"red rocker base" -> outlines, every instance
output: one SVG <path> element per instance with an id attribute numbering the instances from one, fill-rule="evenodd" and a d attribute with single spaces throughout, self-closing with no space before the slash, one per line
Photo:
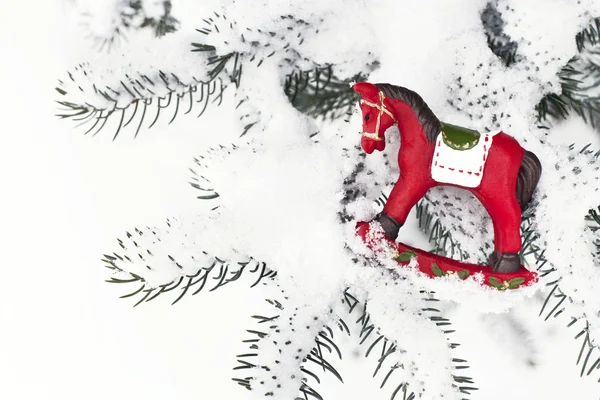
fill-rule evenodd
<path id="1" fill-rule="evenodd" d="M 382 240 L 386 240 L 391 248 L 397 252 L 394 258 L 400 266 L 407 266 L 412 258 L 416 258 L 419 270 L 430 277 L 439 277 L 453 274 L 457 274 L 461 279 L 465 279 L 473 274 L 478 273 L 483 274 L 483 283 L 499 290 L 514 289 L 530 285 L 538 281 L 538 274 L 528 270 L 522 266 L 518 272 L 512 273 L 493 273 L 490 266 L 480 265 L 465 263 L 442 256 L 433 254 L 401 243 L 397 243 L 382 234 Z M 377 244 L 372 241 L 367 239 L 370 227 L 369 222 L 358 222 L 356 228 L 357 233 L 369 248 L 376 250 Z"/>

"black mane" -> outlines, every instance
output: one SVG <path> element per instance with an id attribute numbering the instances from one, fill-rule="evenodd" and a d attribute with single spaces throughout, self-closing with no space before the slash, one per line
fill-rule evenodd
<path id="1" fill-rule="evenodd" d="M 427 139 L 430 144 L 435 143 L 436 139 L 440 132 L 441 128 L 441 124 L 439 120 L 424 101 L 419 94 L 406 88 L 385 83 L 375 84 L 375 85 L 386 97 L 404 102 L 405 103 L 412 108 L 422 126 Z"/>

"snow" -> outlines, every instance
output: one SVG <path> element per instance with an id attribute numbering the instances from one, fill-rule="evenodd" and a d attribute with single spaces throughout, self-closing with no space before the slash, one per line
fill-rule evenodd
<path id="1" fill-rule="evenodd" d="M 598 261 L 591 255 L 596 237 L 585 225 L 586 210 L 598 206 L 599 161 L 569 149 L 570 130 L 561 125 L 549 131 L 537 128 L 534 106 L 546 94 L 558 89 L 557 72 L 576 52 L 573 36 L 600 11 L 592 1 L 498 1 L 507 32 L 516 43 L 523 60 L 507 68 L 489 51 L 479 15 L 487 3 L 481 0 L 447 2 L 275 1 L 247 4 L 233 0 L 215 4 L 173 1 L 173 14 L 181 23 L 181 30 L 156 41 L 148 32 L 128 32 L 129 41 L 104 54 L 81 51 L 91 43 L 72 33 L 87 29 L 97 38 L 111 36 L 123 2 L 77 2 L 85 10 L 84 25 L 53 26 L 45 19 L 35 22 L 52 29 L 39 54 L 22 57 L 2 75 L 23 77 L 6 85 L 14 95 L 7 104 L 10 130 L 16 131 L 3 147 L 2 166 L 11 195 L 4 206 L 9 269 L 2 307 L 1 374 L 9 384 L 1 387 L 5 398 L 198 398 L 259 398 L 272 391 L 275 398 L 294 398 L 304 373 L 294 353 L 309 351 L 318 332 L 345 316 L 338 303 L 347 287 L 364 303 L 377 330 L 398 345 L 386 368 L 402 364 L 392 376 L 396 384 L 405 380 L 422 399 L 460 398 L 453 385 L 454 357 L 467 359 L 478 390 L 471 398 L 501 399 L 507 391 L 496 382 L 511 382 L 510 394 L 514 399 L 563 398 L 566 390 L 547 383 L 560 380 L 572 398 L 596 399 L 594 377 L 580 378 L 575 362 L 578 346 L 565 326 L 570 317 L 587 317 L 592 341 L 600 336 Z M 389 191 L 398 173 L 395 157 L 400 147 L 396 128 L 389 129 L 387 151 L 365 157 L 358 148 L 361 115 L 354 113 L 347 122 L 318 123 L 291 107 L 281 87 L 286 74 L 296 69 L 309 69 L 333 63 L 340 78 L 375 68 L 368 80 L 406 86 L 418 92 L 442 120 L 486 131 L 502 129 L 520 140 L 543 161 L 544 171 L 535 199 L 534 222 L 545 257 L 556 270 L 534 287 L 500 293 L 471 279 L 428 279 L 414 269 L 399 269 L 391 262 L 375 267 L 370 253 L 354 233 L 354 221 L 371 219 L 382 207 L 373 201 Z M 124 76 L 140 72 L 156 79 L 159 69 L 177 74 L 177 92 L 206 77 L 205 56 L 190 52 L 190 42 L 203 42 L 216 46 L 218 54 L 240 51 L 245 68 L 239 89 L 230 86 L 221 106 L 212 105 L 203 119 L 180 115 L 169 128 L 162 119 L 154 132 L 143 129 L 135 142 L 130 127 L 114 144 L 104 131 L 91 141 L 54 119 L 51 90 L 60 77 L 67 101 L 112 107 L 93 87 L 117 87 Z M 107 285 L 101 280 L 138 275 L 152 289 L 207 268 L 218 259 L 228 266 L 251 259 L 277 271 L 277 283 L 249 290 L 243 280 L 192 299 L 187 294 L 173 309 L 160 297 L 133 310 L 116 297 L 126 294 L 122 284 Z M 452 234 L 468 261 L 482 262 L 489 254 L 493 230 L 482 206 L 463 190 L 446 188 L 428 192 L 426 203 Z M 264 298 L 281 299 L 277 326 L 260 342 L 256 365 L 269 367 L 243 371 L 254 391 L 244 392 L 228 380 L 236 355 L 247 351 L 241 342 L 249 317 L 265 306 Z M 548 290 L 544 284 L 560 278 L 560 288 L 569 298 L 562 315 L 546 323 L 536 316 Z M 451 318 L 454 334 L 446 334 L 429 319 L 422 290 L 437 298 L 442 316 Z M 188 187 L 191 167 L 218 198 L 198 201 L 198 191 Z M 430 246 L 410 218 L 399 239 L 424 247 Z M 344 204 L 345 179 L 352 176 L 359 161 L 365 162 L 352 185 L 365 195 Z M 113 252 L 130 257 L 117 263 L 124 272 L 101 271 L 99 257 Z M 143 1 L 146 16 L 160 17 L 162 2 Z M 596 132 L 575 126 L 582 136 L 574 148 L 583 147 Z M 208 36 L 193 31 L 203 17 L 212 19 Z M 366 374 L 345 384 L 360 387 L 344 398 L 358 398 Z M 122 108 L 136 97 L 121 89 L 116 104 Z M 30 119 L 31 102 L 44 113 L 38 121 Z M 49 15 L 62 15 L 54 3 L 46 5 Z M 248 122 L 257 122 L 243 138 L 238 136 Z M 50 43 L 64 43 L 57 58 Z M 5 47 L 14 54 L 22 52 L 13 42 Z M 339 213 L 355 218 L 343 224 Z M 335 387 L 325 379 L 323 392 Z M 344 342 L 351 352 L 362 347 Z M 450 340 L 464 345 L 451 350 Z M 25 34 L 23 48 L 32 43 Z"/>
<path id="2" fill-rule="evenodd" d="M 581 148 L 589 143 L 590 145 L 590 149 L 600 149 L 600 137 L 597 135 L 595 130 L 591 127 L 579 116 L 571 116 L 564 120 L 558 123 L 553 126 L 553 135 L 548 137 L 548 141 L 553 144 L 560 145 L 575 145 L 575 149 Z"/>

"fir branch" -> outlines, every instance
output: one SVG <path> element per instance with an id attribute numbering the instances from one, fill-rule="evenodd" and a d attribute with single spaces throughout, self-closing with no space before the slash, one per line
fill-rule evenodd
<path id="1" fill-rule="evenodd" d="M 179 288 L 179 294 L 171 304 L 173 305 L 180 301 L 185 295 L 190 293 L 193 297 L 204 289 L 211 292 L 228 284 L 239 280 L 244 273 L 255 275 L 256 279 L 250 287 L 254 287 L 266 279 L 271 279 L 276 276 L 276 272 L 267 268 L 266 264 L 253 260 L 234 263 L 225 263 L 217 258 L 210 264 L 199 268 L 195 273 L 182 275 L 164 284 L 153 287 L 149 285 L 144 278 L 134 273 L 125 271 L 116 264 L 126 258 L 115 253 L 105 254 L 102 260 L 107 268 L 124 275 L 129 275 L 129 278 L 117 278 L 113 275 L 105 282 L 114 283 L 135 283 L 140 287 L 128 294 L 119 297 L 122 298 L 136 297 L 140 299 L 134 304 L 134 308 L 142 303 L 152 300 L 163 294 Z M 172 262 L 177 262 L 174 258 Z"/>
<path id="2" fill-rule="evenodd" d="M 126 232 L 126 238 L 117 240 L 120 250 L 109 254 L 105 254 L 102 260 L 105 267 L 111 270 L 111 276 L 105 282 L 128 285 L 130 291 L 120 298 L 136 298 L 135 306 L 154 299 L 165 293 L 172 292 L 175 298 L 172 304 L 176 304 L 187 294 L 195 295 L 204 290 L 213 291 L 239 280 L 244 276 L 253 276 L 252 288 L 276 276 L 276 272 L 268 268 L 266 264 L 250 258 L 238 260 L 231 260 L 214 256 L 199 248 L 199 244 L 189 236 L 187 231 L 180 221 L 173 218 L 166 221 L 167 228 L 146 227 L 141 229 L 135 228 L 132 233 Z M 191 235 L 198 228 L 192 224 L 189 230 Z"/>
<path id="3" fill-rule="evenodd" d="M 153 29 L 156 37 L 161 37 L 169 33 L 175 32 L 179 27 L 179 21 L 171 15 L 172 8 L 172 4 L 170 0 L 163 0 L 163 5 L 164 9 L 163 14 L 158 17 L 159 18 L 146 16 L 139 28 L 145 28 L 149 27 Z M 134 3 L 141 4 L 141 0 L 135 0 L 131 2 L 133 6 Z"/>
<path id="4" fill-rule="evenodd" d="M 213 200 L 221 197 L 214 187 L 212 183 L 206 176 L 209 171 L 209 167 L 206 163 L 214 149 L 210 148 L 206 151 L 210 154 L 200 155 L 194 158 L 195 167 L 189 169 L 192 174 L 190 185 L 195 189 L 199 191 L 198 199 L 203 200 Z M 238 148 L 234 145 L 232 145 L 234 150 Z M 213 210 L 218 208 L 217 204 Z"/>
<path id="5" fill-rule="evenodd" d="M 560 289 L 560 283 L 561 279 L 556 270 L 545 256 L 544 251 L 533 239 L 528 245 L 530 252 L 533 256 L 535 260 L 535 266 L 541 278 L 545 278 L 549 292 L 540 310 L 539 316 L 544 318 L 545 321 L 560 316 L 566 309 L 566 305 L 570 302 L 564 302 L 570 297 Z M 589 324 L 585 316 L 580 317 L 571 317 L 567 327 L 572 328 L 579 329 L 578 333 L 574 336 L 574 339 L 580 341 L 581 345 L 576 362 L 576 365 L 581 367 L 580 376 L 588 376 L 596 370 L 600 369 L 600 346 L 594 342 L 590 335 L 589 328 Z M 527 220 L 528 225 L 525 234 L 532 231 L 531 221 Z"/>
<path id="6" fill-rule="evenodd" d="M 343 378 L 329 358 L 343 360 L 343 351 L 336 342 L 336 331 L 344 335 L 355 337 L 359 345 L 365 348 L 365 357 L 377 360 L 373 376 L 381 379 L 380 390 L 388 387 L 392 390 L 391 399 L 415 400 L 417 396 L 409 387 L 408 383 L 402 380 L 390 386 L 389 382 L 394 382 L 394 371 L 409 368 L 413 371 L 416 367 L 410 363 L 406 365 L 395 362 L 392 356 L 401 354 L 405 351 L 398 344 L 381 334 L 367 311 L 367 306 L 346 289 L 341 300 L 342 312 L 336 307 L 330 310 L 330 315 L 336 316 L 329 324 L 316 317 L 313 321 L 319 331 L 314 337 L 314 346 L 307 352 L 299 349 L 295 357 L 304 376 L 299 380 L 299 391 L 305 398 L 324 399 L 318 388 L 321 383 L 321 373 L 331 374 L 343 383 Z M 290 341 L 283 342 L 282 338 L 290 337 L 290 330 L 295 343 L 302 340 L 298 333 L 306 330 L 296 320 L 301 318 L 299 308 L 291 309 L 286 296 L 286 301 L 266 300 L 277 310 L 271 315 L 252 315 L 258 326 L 247 331 L 251 336 L 242 342 L 248 343 L 248 350 L 237 356 L 237 363 L 233 371 L 243 371 L 244 376 L 232 378 L 235 382 L 249 390 L 263 391 L 265 396 L 277 396 L 282 386 L 290 383 L 279 379 L 277 367 L 282 361 L 278 358 L 268 365 L 259 365 L 258 358 L 260 353 L 268 349 L 283 357 L 288 356 L 289 348 L 296 349 Z M 462 370 L 470 368 L 464 359 L 452 358 L 452 364 L 455 372 L 452 377 L 457 391 L 466 397 L 476 389 L 472 378 L 463 375 Z M 426 304 L 420 311 L 447 335 L 453 332 L 450 321 L 442 316 L 439 310 L 430 305 L 438 299 L 422 291 L 423 300 Z M 452 349 L 458 348 L 459 344 L 450 342 L 448 346 Z M 274 381 L 259 377 L 263 374 L 271 376 Z M 292 376 L 292 381 L 300 377 Z M 313 319 L 304 317 L 304 321 Z"/>
<path id="7" fill-rule="evenodd" d="M 577 46 L 579 52 L 583 51 L 588 45 L 594 46 L 600 43 L 600 17 L 595 17 L 597 18 L 593 18 L 589 25 L 583 30 L 576 35 L 575 39 Z"/>
<path id="8" fill-rule="evenodd" d="M 282 392 L 290 393 L 297 392 L 301 393 L 305 399 L 311 398 L 323 400 L 323 396 L 313 387 L 321 382 L 319 375 L 320 371 L 333 374 L 336 378 L 343 382 L 342 377 L 329 359 L 329 356 L 334 354 L 341 359 L 341 353 L 339 347 L 335 344 L 332 330 L 323 325 L 319 318 L 301 315 L 298 307 L 292 307 L 287 296 L 283 300 L 269 299 L 265 300 L 274 308 L 273 315 L 252 315 L 258 327 L 247 330 L 251 337 L 242 341 L 250 346 L 248 351 L 237 355 L 237 365 L 232 369 L 242 372 L 247 375 L 240 378 L 232 378 L 235 382 L 247 389 L 260 391 L 264 396 L 273 396 L 277 398 L 282 396 Z M 279 366 L 287 367 L 291 363 L 297 363 L 302 376 L 293 375 L 284 377 L 279 375 Z M 272 360 L 266 365 L 260 365 L 258 359 L 258 353 L 273 350 L 281 358 Z M 303 340 L 300 331 L 310 335 L 315 332 L 313 348 L 307 349 L 301 344 Z M 263 379 L 262 374 L 269 377 Z M 292 388 L 288 385 L 297 385 Z M 306 325 L 309 320 L 311 325 Z"/>
<path id="9" fill-rule="evenodd" d="M 511 40 L 509 36 L 505 34 L 503 29 L 505 24 L 499 11 L 498 11 L 496 2 L 489 2 L 481 14 L 481 20 L 486 34 L 488 45 L 492 52 L 501 59 L 506 66 L 509 66 L 515 63 L 517 55 L 517 43 Z"/>
<path id="10" fill-rule="evenodd" d="M 229 71 L 229 79 L 239 87 L 241 79 L 243 64 L 256 64 L 259 68 L 264 60 L 279 52 L 287 55 L 280 65 L 284 70 L 293 70 L 285 76 L 284 91 L 293 106 L 302 112 L 315 118 L 336 119 L 353 110 L 358 96 L 350 87 L 350 82 L 365 80 L 367 75 L 360 73 L 348 79 L 341 80 L 334 75 L 333 66 L 318 67 L 308 70 L 300 70 L 296 68 L 298 55 L 294 48 L 302 45 L 304 32 L 310 27 L 306 21 L 287 15 L 280 18 L 288 25 L 285 34 L 278 35 L 275 31 L 265 31 L 248 28 L 240 34 L 240 42 L 235 50 L 223 55 L 215 55 L 209 59 L 209 64 L 214 66 L 209 76 L 214 76 L 225 69 Z M 217 14 L 204 20 L 205 26 L 196 30 L 208 37 L 200 43 L 191 43 L 195 52 L 215 52 L 219 46 L 206 42 L 222 40 L 219 36 L 227 29 L 234 30 L 238 22 L 230 22 L 225 14 Z M 250 129 L 259 126 L 260 116 L 251 112 L 242 114 L 240 118 L 245 126 L 241 136 L 246 135 Z M 246 97 L 239 100 L 237 108 L 250 100 Z M 231 46 L 230 37 L 224 44 Z M 277 21 L 276 27 L 282 22 Z M 303 65 L 308 60 L 303 60 Z"/>
<path id="11" fill-rule="evenodd" d="M 306 33 L 318 32 L 318 27 L 304 20 L 291 15 L 282 15 L 274 19 L 271 24 L 267 23 L 259 29 L 253 26 L 246 26 L 243 21 L 230 20 L 225 12 L 220 13 L 214 12 L 212 16 L 203 19 L 204 25 L 196 30 L 206 36 L 206 41 L 214 44 L 222 43 L 232 50 L 229 55 L 243 59 L 245 63 L 259 67 L 263 64 L 265 60 L 272 57 L 276 54 L 286 55 L 283 61 L 291 66 L 308 60 L 300 59 L 298 50 L 304 42 Z"/>
<path id="12" fill-rule="evenodd" d="M 410 368 L 415 371 L 417 366 L 386 362 L 392 354 L 399 352 L 398 354 L 405 352 L 398 344 L 381 334 L 367 310 L 367 304 L 361 302 L 346 289 L 342 299 L 342 303 L 347 314 L 340 318 L 338 324 L 342 331 L 347 330 L 348 334 L 357 330 L 359 345 L 366 347 L 365 358 L 376 357 L 377 363 L 373 376 L 376 377 L 380 372 L 381 382 L 380 389 L 384 388 L 388 382 L 394 381 L 391 377 L 396 370 Z M 430 305 L 438 301 L 431 293 L 420 291 L 425 306 L 420 311 L 446 335 L 453 333 L 450 320 L 442 316 L 440 310 Z M 457 391 L 466 396 L 470 395 L 472 391 L 478 390 L 472 378 L 462 375 L 461 370 L 469 368 L 465 360 L 453 357 L 452 362 L 455 373 L 452 377 Z M 402 400 L 412 400 L 418 396 L 409 389 L 410 385 L 407 381 L 395 382 L 391 399 L 399 399 L 398 395 L 402 394 Z M 450 342 L 449 346 L 452 350 L 458 348 L 460 344 Z M 347 323 L 343 320 L 351 317 L 354 322 Z M 352 316 L 356 314 L 358 312 L 358 318 Z M 353 328 L 347 328 L 349 324 Z M 410 374 L 414 376 L 414 371 Z"/>
<path id="13" fill-rule="evenodd" d="M 112 12 L 113 16 L 110 20 L 110 26 L 103 26 L 103 31 L 99 32 L 91 27 L 99 24 L 94 20 L 95 16 L 88 11 L 82 12 L 83 20 L 83 25 L 87 27 L 88 32 L 87 37 L 94 41 L 96 47 L 101 51 L 105 49 L 109 51 L 115 47 L 121 41 L 126 41 L 128 32 L 141 29 L 151 29 L 157 38 L 176 31 L 179 27 L 179 21 L 172 16 L 172 5 L 171 0 L 162 0 L 162 11 L 159 16 L 157 13 L 148 14 L 145 8 L 142 0 L 123 0 L 115 2 Z M 156 7 L 156 3 L 152 6 Z"/>
<path id="14" fill-rule="evenodd" d="M 214 79 L 225 71 L 227 72 L 230 80 L 232 82 L 238 87 L 240 85 L 242 73 L 242 65 L 239 52 L 231 52 L 225 55 L 216 55 L 216 47 L 211 45 L 193 42 L 192 44 L 192 52 L 198 52 L 202 53 L 206 52 L 211 53 L 215 53 L 208 57 L 208 65 L 212 66 L 208 73 L 209 78 L 212 80 Z M 197 29 L 197 31 L 203 33 L 203 31 Z M 231 69 L 225 68 L 231 65 Z"/>
<path id="15" fill-rule="evenodd" d="M 237 102 L 236 109 L 238 110 L 240 122 L 242 123 L 243 129 L 240 137 L 245 136 L 251 129 L 263 126 L 265 124 L 261 122 L 262 112 L 254 108 L 248 96 L 246 96 Z"/>
<path id="16" fill-rule="evenodd" d="M 197 199 L 208 201 L 214 200 L 212 210 L 217 210 L 220 206 L 218 202 L 220 195 L 215 187 L 215 183 L 211 181 L 210 176 L 212 171 L 218 170 L 218 167 L 210 164 L 214 161 L 227 156 L 236 151 L 240 150 L 240 146 L 233 144 L 227 145 L 218 145 L 214 147 L 208 147 L 200 154 L 194 158 L 194 166 L 189 169 L 192 174 L 190 181 L 191 186 L 198 191 Z M 250 145 L 250 142 L 241 142 L 240 145 Z"/>
<path id="17" fill-rule="evenodd" d="M 591 208 L 588 212 L 588 215 L 586 215 L 586 220 L 589 221 L 588 226 L 591 231 L 595 233 L 597 237 L 594 242 L 596 249 L 596 256 L 600 262 L 600 206 L 598 206 L 597 210 Z"/>
<path id="18" fill-rule="evenodd" d="M 359 333 L 359 344 L 366 347 L 365 358 L 368 358 L 371 354 L 375 354 L 377 364 L 373 376 L 375 378 L 383 366 L 385 361 L 389 356 L 397 351 L 398 347 L 395 343 L 379 333 L 375 325 L 371 322 L 371 318 L 367 311 L 367 304 L 361 302 L 353 295 L 346 290 L 343 295 L 342 303 L 349 316 L 353 315 L 354 311 L 357 310 L 360 316 L 355 320 Z M 413 400 L 416 396 L 414 392 L 408 390 L 409 382 L 401 381 L 395 388 L 392 394 L 392 400 L 401 392 L 403 397 L 402 400 Z M 384 387 L 392 373 L 399 368 L 404 369 L 403 365 L 394 364 L 385 367 L 386 372 L 383 376 L 382 382 L 380 388 Z M 379 353 L 378 347 L 382 350 Z M 344 326 L 349 325 L 344 322 Z M 341 322 L 345 319 L 340 318 Z M 371 336 L 371 340 L 367 339 Z"/>
<path id="19" fill-rule="evenodd" d="M 343 379 L 341 375 L 328 359 L 329 356 L 335 354 L 342 361 L 342 354 L 338 346 L 334 341 L 334 335 L 333 330 L 326 326 L 316 335 L 314 346 L 304 360 L 304 364 L 301 369 L 307 378 L 311 377 L 317 382 L 309 385 L 308 379 L 304 379 L 299 391 L 307 398 L 308 396 L 321 400 L 324 399 L 314 387 L 321 382 L 316 372 L 322 369 L 322 373 L 330 373 L 343 383 Z"/>
<path id="20" fill-rule="evenodd" d="M 115 121 L 113 140 L 117 138 L 121 131 L 129 125 L 136 127 L 134 137 L 139 133 L 144 121 L 150 121 L 146 129 L 153 127 L 161 115 L 169 119 L 169 124 L 173 122 L 177 115 L 188 114 L 195 108 L 201 108 L 198 117 L 202 115 L 210 102 L 220 104 L 225 87 L 221 78 L 216 76 L 207 81 L 203 81 L 194 77 L 181 78 L 174 73 L 159 70 L 151 74 L 136 73 L 131 75 L 125 73 L 122 79 L 109 84 L 92 83 L 85 86 L 85 82 L 92 74 L 89 63 L 77 65 L 73 73 L 68 72 L 68 80 L 60 81 L 56 90 L 61 96 L 75 99 L 57 101 L 63 108 L 57 116 L 62 119 L 69 119 L 78 122 L 77 127 L 84 125 L 89 128 L 84 133 L 94 136 L 106 126 L 109 121 Z"/>
<path id="21" fill-rule="evenodd" d="M 597 46 L 600 42 L 600 17 L 593 19 L 588 27 L 576 35 L 576 41 L 579 54 L 571 58 L 559 73 L 561 92 L 557 94 L 550 94 L 544 97 L 536 108 L 539 121 L 545 120 L 549 117 L 556 119 L 565 119 L 573 112 L 596 129 L 600 126 L 600 97 L 596 89 L 600 83 L 600 50 Z"/>
<path id="22" fill-rule="evenodd" d="M 308 71 L 296 71 L 286 75 L 284 87 L 284 91 L 290 102 L 296 109 L 311 117 L 319 119 L 329 119 L 333 120 L 351 114 L 359 97 L 351 88 L 351 82 L 365 80 L 367 76 L 360 73 L 349 79 L 341 80 L 333 75 L 333 65 Z M 238 101 L 236 109 L 240 110 L 240 120 L 243 126 L 241 137 L 245 136 L 250 130 L 262 126 L 261 121 L 262 115 L 261 111 L 252 109 L 250 100 L 247 96 Z"/>
<path id="23" fill-rule="evenodd" d="M 365 358 L 367 358 L 372 354 L 378 354 L 377 363 L 373 376 L 374 378 L 381 370 L 383 378 L 380 386 L 382 390 L 396 369 L 405 369 L 404 364 L 385 364 L 386 359 L 392 354 L 398 351 L 403 352 L 404 350 L 400 349 L 398 344 L 381 334 L 368 313 L 366 303 L 362 303 L 346 289 L 342 302 L 346 306 L 349 317 L 357 310 L 360 316 L 355 320 L 359 333 L 359 344 L 366 347 Z M 421 290 L 422 300 L 427 306 L 420 310 L 425 315 L 446 335 L 453 333 L 450 320 L 442 316 L 440 310 L 429 305 L 439 300 L 431 294 Z M 478 390 L 472 378 L 463 375 L 458 371 L 469 368 L 465 359 L 453 358 L 452 363 L 456 373 L 452 376 L 457 390 L 464 395 L 470 395 L 472 391 Z M 416 398 L 416 394 L 409 390 L 409 383 L 403 381 L 396 386 L 390 400 L 394 400 L 402 392 L 402 400 L 411 400 Z M 450 342 L 449 346 L 452 350 L 458 348 L 460 344 Z M 411 369 L 418 368 L 412 364 Z M 344 322 L 343 327 L 349 325 Z M 342 317 L 339 322 L 343 322 Z"/>
<path id="24" fill-rule="evenodd" d="M 300 111 L 315 118 L 329 119 L 333 120 L 341 117 L 353 110 L 359 97 L 351 88 L 351 83 L 363 81 L 367 79 L 366 75 L 359 73 L 348 79 L 341 80 L 334 75 L 332 65 L 308 71 L 298 71 L 288 74 L 285 81 L 284 90 L 288 98 L 293 106 Z"/>
<path id="25" fill-rule="evenodd" d="M 596 64 L 591 60 L 587 65 L 587 75 L 580 70 L 585 66 L 578 57 L 573 57 L 561 70 L 559 74 L 561 89 L 561 94 L 552 93 L 545 96 L 536 107 L 538 115 L 538 120 L 541 121 L 551 118 L 556 119 L 566 119 L 572 112 L 581 117 L 594 128 L 599 127 L 600 117 L 600 97 L 588 94 L 588 90 L 600 81 L 600 65 Z M 593 82 L 587 85 L 584 85 L 585 80 Z"/>

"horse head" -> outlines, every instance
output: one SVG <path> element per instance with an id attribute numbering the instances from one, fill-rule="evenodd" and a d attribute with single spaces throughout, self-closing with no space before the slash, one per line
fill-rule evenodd
<path id="1" fill-rule="evenodd" d="M 358 82 L 352 88 L 361 95 L 360 105 L 363 118 L 363 128 L 361 141 L 361 145 L 363 149 L 367 154 L 371 154 L 375 150 L 383 151 L 385 147 L 385 131 L 397 122 L 394 116 L 391 112 L 391 105 L 389 101 L 375 85 L 367 82 Z"/>

